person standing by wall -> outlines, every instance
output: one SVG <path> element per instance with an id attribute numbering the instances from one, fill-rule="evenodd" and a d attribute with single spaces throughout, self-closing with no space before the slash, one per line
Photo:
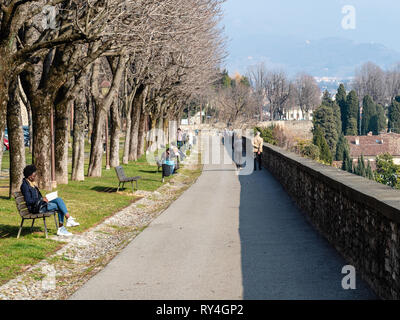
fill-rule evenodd
<path id="1" fill-rule="evenodd" d="M 253 144 L 254 160 L 254 169 L 256 172 L 257 168 L 257 161 L 259 165 L 259 170 L 262 170 L 261 165 L 261 161 L 263 148 L 263 144 L 264 142 L 262 137 L 261 136 L 260 132 L 257 132 L 257 133 L 253 140 Z"/>

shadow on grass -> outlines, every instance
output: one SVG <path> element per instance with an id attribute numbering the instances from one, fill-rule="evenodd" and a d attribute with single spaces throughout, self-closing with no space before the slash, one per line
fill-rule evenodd
<path id="1" fill-rule="evenodd" d="M 0 224 L 0 239 L 12 238 L 16 238 L 18 233 L 19 227 L 19 225 L 17 226 Z M 35 225 L 32 229 L 30 226 L 31 226 L 31 219 L 30 222 L 25 221 L 26 226 L 24 225 L 23 229 L 22 229 L 20 237 L 22 238 L 26 235 L 28 235 L 36 232 L 45 234 L 44 233 L 44 229 L 43 222 L 41 227 L 38 223 L 38 225 L 36 225 L 39 221 L 35 222 Z M 50 229 L 54 229 L 54 225 L 52 226 L 47 225 L 49 234 L 50 232 L 49 228 Z M 46 223 L 48 224 L 48 222 L 46 219 Z"/>
<path id="2" fill-rule="evenodd" d="M 118 189 L 118 188 L 110 187 L 100 186 L 96 186 L 94 187 L 93 187 L 89 190 L 93 190 L 97 192 L 106 193 L 116 193 Z M 119 191 L 123 191 L 127 189 L 125 186 L 124 188 L 120 188 L 119 187 Z"/>
<path id="3" fill-rule="evenodd" d="M 158 172 L 156 168 L 155 170 L 139 170 L 139 172 L 145 173 L 149 173 L 153 174 L 157 173 L 161 173 L 161 171 Z"/>

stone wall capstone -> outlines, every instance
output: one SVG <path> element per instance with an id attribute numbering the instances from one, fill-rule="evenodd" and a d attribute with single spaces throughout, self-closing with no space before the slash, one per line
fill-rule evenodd
<path id="1" fill-rule="evenodd" d="M 269 170 L 282 185 L 311 223 L 337 250 L 344 257 L 347 262 L 355 267 L 358 273 L 382 299 L 400 299 L 400 210 L 400 191 L 332 167 L 326 166 L 271 145 L 265 145 L 263 155 L 263 166 Z"/>

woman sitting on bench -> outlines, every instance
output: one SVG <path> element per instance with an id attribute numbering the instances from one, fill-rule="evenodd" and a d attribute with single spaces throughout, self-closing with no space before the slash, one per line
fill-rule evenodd
<path id="1" fill-rule="evenodd" d="M 21 192 L 23 195 L 27 206 L 30 212 L 34 214 L 47 212 L 50 211 L 57 211 L 59 220 L 59 227 L 57 231 L 57 235 L 62 236 L 69 236 L 73 235 L 63 226 L 64 219 L 64 215 L 67 219 L 67 227 L 74 227 L 80 225 L 69 214 L 67 210 L 66 206 L 64 202 L 61 198 L 57 198 L 49 202 L 46 198 L 43 198 L 38 188 L 35 183 L 37 174 L 36 175 L 37 168 L 33 165 L 27 165 L 23 171 L 24 177 L 21 187 Z"/>

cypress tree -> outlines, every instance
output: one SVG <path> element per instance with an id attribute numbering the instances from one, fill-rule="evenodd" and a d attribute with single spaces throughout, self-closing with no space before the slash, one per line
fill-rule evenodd
<path id="1" fill-rule="evenodd" d="M 342 168 L 343 170 L 348 172 L 351 173 L 353 172 L 353 161 L 350 156 L 350 151 L 347 149 L 345 149 L 343 159 Z"/>
<path id="2" fill-rule="evenodd" d="M 366 135 L 371 131 L 373 131 L 373 119 L 377 114 L 377 109 L 376 105 L 372 99 L 369 95 L 368 95 L 364 97 L 363 102 L 363 108 L 361 124 L 361 135 Z"/>
<path id="3" fill-rule="evenodd" d="M 336 98 L 336 102 L 338 105 L 340 109 L 341 116 L 342 130 L 344 131 L 346 127 L 346 116 L 345 118 L 346 112 L 346 100 L 347 96 L 345 88 L 343 84 L 340 84 L 340 85 L 337 91 Z"/>
<path id="4" fill-rule="evenodd" d="M 396 97 L 395 101 L 392 102 L 389 109 L 389 131 L 397 133 L 400 133 L 400 102 L 397 100 L 400 100 L 400 97 Z"/>
<path id="5" fill-rule="evenodd" d="M 370 123 L 370 131 L 372 131 L 374 135 L 379 135 L 382 131 L 386 131 L 386 127 L 387 125 L 385 113 L 383 106 L 379 105 L 376 105 L 376 114 L 371 118 Z"/>
<path id="6" fill-rule="evenodd" d="M 347 120 L 347 124 L 346 135 L 352 136 L 356 136 L 357 134 L 357 120 L 355 118 L 351 118 Z"/>
<path id="7" fill-rule="evenodd" d="M 348 154 L 350 149 L 349 144 L 343 133 L 340 136 L 337 144 L 336 153 L 335 157 L 336 161 L 344 161 L 345 153 L 345 151 L 348 151 Z"/>
<path id="8" fill-rule="evenodd" d="M 366 177 L 366 173 L 365 160 L 363 155 L 361 155 L 359 166 L 359 175 L 363 177 Z"/>
<path id="9" fill-rule="evenodd" d="M 345 131 L 346 135 L 357 135 L 358 130 L 357 129 L 357 120 L 359 117 L 359 100 L 357 94 L 354 90 L 352 90 L 347 97 L 346 102 L 346 112 L 345 110 L 346 124 Z"/>
<path id="10" fill-rule="evenodd" d="M 374 174 L 370 164 L 370 162 L 368 159 L 368 164 L 366 172 L 367 178 L 370 180 L 375 180 L 374 178 Z"/>

